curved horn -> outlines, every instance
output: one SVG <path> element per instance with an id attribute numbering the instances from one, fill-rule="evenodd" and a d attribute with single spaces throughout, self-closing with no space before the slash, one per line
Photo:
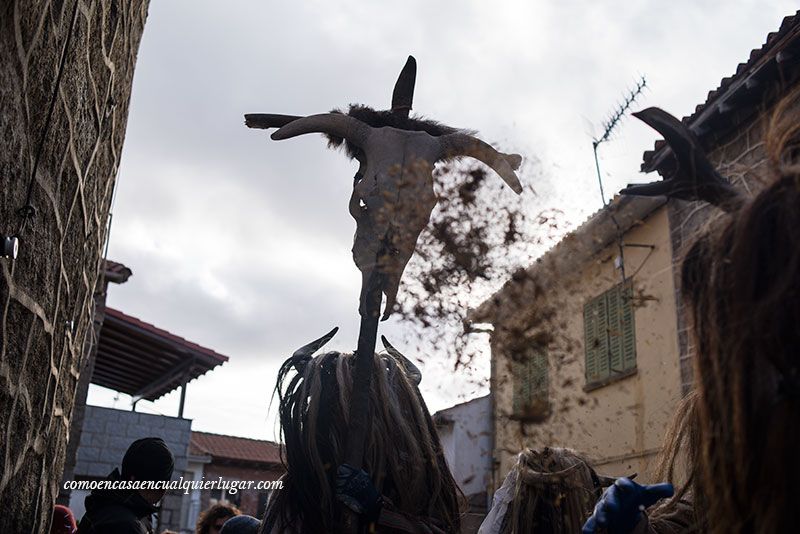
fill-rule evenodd
<path id="1" fill-rule="evenodd" d="M 518 194 L 522 193 L 522 187 L 512 165 L 522 159 L 517 155 L 507 155 L 499 153 L 492 146 L 473 136 L 462 133 L 447 134 L 440 137 L 441 147 L 441 155 L 440 159 L 444 159 L 462 156 L 472 157 L 482 162 L 494 170 L 505 182 L 508 186 Z"/>
<path id="2" fill-rule="evenodd" d="M 644 184 L 631 184 L 620 192 L 628 195 L 651 196 L 663 195 L 684 200 L 701 200 L 717 206 L 726 211 L 732 211 L 738 208 L 742 200 L 739 193 L 726 178 L 718 173 L 706 155 L 697 136 L 676 117 L 657 107 L 652 107 L 632 114 L 663 135 L 677 162 L 677 169 L 672 175 L 661 181 Z M 656 164 L 652 162 L 641 169 L 645 172 L 656 170 Z"/>
<path id="3" fill-rule="evenodd" d="M 702 171 L 709 172 L 716 172 L 706 158 L 697 158 L 696 151 L 703 155 L 698 137 L 678 119 L 669 113 L 658 107 L 651 107 L 631 114 L 632 115 L 663 135 L 673 152 L 682 164 L 692 158 L 705 167 Z M 656 169 L 647 168 L 642 170 L 649 172 Z M 706 159 L 702 163 L 700 159 Z"/>
<path id="4" fill-rule="evenodd" d="M 402 364 L 406 373 L 406 374 L 412 383 L 417 387 L 421 382 L 422 374 L 418 367 L 395 348 L 389 343 L 385 336 L 381 335 L 381 340 L 387 352 Z"/>
<path id="5" fill-rule="evenodd" d="M 245 125 L 250 128 L 263 129 L 280 128 L 293 121 L 302 118 L 301 116 L 274 114 L 264 114 L 258 113 L 256 114 L 245 114 Z"/>
<path id="6" fill-rule="evenodd" d="M 299 371 L 300 370 L 299 365 L 301 365 L 308 361 L 314 354 L 317 351 L 325 345 L 338 331 L 339 327 L 334 327 L 332 330 L 323 336 L 303 346 L 295 351 L 292 355 L 293 366 Z"/>
<path id="7" fill-rule="evenodd" d="M 407 117 L 412 107 L 417 67 L 415 58 L 409 55 L 406 63 L 399 75 L 394 88 L 392 97 L 391 110 L 396 114 Z"/>
<path id="8" fill-rule="evenodd" d="M 361 121 L 340 113 L 325 113 L 300 118 L 292 121 L 282 127 L 271 135 L 272 140 L 282 140 L 310 133 L 321 133 L 346 139 L 358 147 L 363 148 L 372 128 Z"/>

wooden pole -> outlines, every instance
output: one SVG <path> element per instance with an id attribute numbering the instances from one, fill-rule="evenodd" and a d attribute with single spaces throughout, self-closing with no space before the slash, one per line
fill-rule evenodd
<path id="1" fill-rule="evenodd" d="M 382 287 L 383 277 L 376 268 L 370 275 L 368 280 L 360 326 L 352 391 L 350 400 L 349 423 L 347 438 L 345 462 L 358 470 L 363 467 L 363 459 L 369 412 L 369 393 L 373 370 L 373 363 L 382 296 Z M 352 534 L 358 533 L 358 516 L 348 508 L 343 507 L 343 533 Z"/>
<path id="2" fill-rule="evenodd" d="M 179 403 L 178 418 L 183 418 L 184 409 L 185 403 L 185 399 L 187 383 L 184 381 L 181 387 L 180 401 Z"/>

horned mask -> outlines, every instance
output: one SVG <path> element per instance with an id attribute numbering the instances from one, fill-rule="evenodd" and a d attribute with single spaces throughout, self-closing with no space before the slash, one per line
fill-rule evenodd
<path id="1" fill-rule="evenodd" d="M 469 157 L 479 160 L 495 171 L 513 191 L 519 194 L 522 188 L 515 171 L 520 166 L 521 156 L 501 153 L 471 133 L 434 122 L 409 116 L 416 77 L 416 62 L 410 56 L 394 88 L 391 110 L 379 111 L 360 105 L 352 105 L 346 112 L 336 111 L 303 117 L 287 115 L 249 114 L 245 116 L 247 127 L 265 129 L 279 127 L 270 137 L 274 140 L 283 140 L 310 133 L 326 134 L 331 146 L 345 145 L 347 155 L 360 163 L 354 181 L 349 210 L 357 225 L 352 251 L 354 260 L 362 274 L 361 311 L 363 316 L 368 282 L 374 271 L 381 275 L 381 289 L 386 298 L 383 320 L 393 312 L 402 274 L 414 251 L 418 237 L 426 226 L 437 203 L 432 172 L 436 163 L 461 157 Z"/>
<path id="2" fill-rule="evenodd" d="M 657 107 L 652 107 L 632 114 L 663 135 L 670 152 L 665 155 L 671 159 L 670 163 L 671 171 L 664 180 L 643 184 L 632 184 L 621 191 L 621 194 L 643 196 L 664 196 L 690 201 L 704 201 L 728 212 L 737 210 L 743 200 L 742 196 L 729 180 L 718 173 L 706 155 L 697 136 L 681 121 L 667 112 Z M 657 162 L 652 162 L 641 169 L 645 172 L 651 172 L 657 168 Z"/>
<path id="3" fill-rule="evenodd" d="M 295 370 L 302 373 L 306 365 L 322 347 L 330 341 L 338 331 L 338 327 L 336 327 L 323 336 L 305 345 L 298 349 L 292 354 L 291 363 Z M 422 379 L 422 373 L 416 365 L 393 346 L 389 342 L 385 336 L 381 336 L 382 342 L 389 357 L 393 358 L 403 370 L 411 383 L 415 386 L 419 386 Z"/>

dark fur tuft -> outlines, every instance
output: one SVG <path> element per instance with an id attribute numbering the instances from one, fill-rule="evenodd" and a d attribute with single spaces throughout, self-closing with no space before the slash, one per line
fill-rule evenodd
<path id="1" fill-rule="evenodd" d="M 440 136 L 459 132 L 464 133 L 474 133 L 467 130 L 454 128 L 432 120 L 426 119 L 420 116 L 413 116 L 407 117 L 395 114 L 390 110 L 377 111 L 368 106 L 357 104 L 349 104 L 346 114 L 361 121 L 374 128 L 389 127 L 411 131 L 423 131 L 433 136 Z M 340 137 L 326 135 L 329 148 L 338 148 L 344 145 L 346 154 L 352 159 L 356 159 L 359 149 Z M 333 109 L 331 113 L 346 113 L 341 109 Z"/>

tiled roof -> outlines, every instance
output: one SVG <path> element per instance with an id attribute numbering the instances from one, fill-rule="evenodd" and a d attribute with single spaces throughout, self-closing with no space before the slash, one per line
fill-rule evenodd
<path id="1" fill-rule="evenodd" d="M 191 434 L 189 452 L 194 455 L 207 455 L 219 459 L 274 464 L 280 464 L 280 446 L 273 442 L 233 436 L 194 431 Z"/>
<path id="2" fill-rule="evenodd" d="M 526 272 L 536 278 L 541 278 L 571 271 L 574 266 L 586 261 L 608 246 L 631 228 L 643 222 L 648 216 L 666 203 L 667 199 L 662 196 L 651 197 L 620 195 L 615 195 L 609 203 L 595 212 L 576 228 L 569 232 L 528 267 Z M 532 277 L 524 276 L 519 279 L 513 275 L 501 288 L 477 307 L 468 312 L 467 320 L 474 323 L 495 322 L 505 301 L 504 296 L 521 292 L 521 287 Z"/>
<path id="3" fill-rule="evenodd" d="M 204 347 L 172 333 L 124 313 L 124 312 L 108 307 L 105 308 L 106 315 L 119 319 L 131 327 L 139 328 L 148 332 L 154 334 L 160 338 L 173 342 L 191 352 L 206 356 L 218 364 L 227 362 L 229 358 L 209 348 Z"/>
<path id="4" fill-rule="evenodd" d="M 91 382 L 95 384 L 147 400 L 154 400 L 228 361 L 228 357 L 110 307 L 105 307 L 105 314 L 97 346 L 97 354 Z"/>
<path id="5" fill-rule="evenodd" d="M 761 104 L 768 88 L 767 82 L 772 80 L 791 81 L 786 79 L 786 74 L 779 65 L 796 65 L 800 56 L 800 10 L 795 14 L 785 17 L 777 31 L 769 33 L 763 45 L 751 51 L 748 60 L 738 65 L 734 75 L 722 79 L 718 87 L 708 93 L 706 101 L 696 106 L 695 111 L 682 119 L 703 141 L 711 129 L 703 126 L 705 122 L 718 121 L 713 130 L 717 137 L 737 124 L 731 112 L 743 109 L 754 104 Z M 644 152 L 642 171 L 656 170 L 664 162 L 666 153 L 664 140 L 660 140 L 655 143 L 654 150 Z M 727 120 L 719 121 L 724 116 Z"/>

